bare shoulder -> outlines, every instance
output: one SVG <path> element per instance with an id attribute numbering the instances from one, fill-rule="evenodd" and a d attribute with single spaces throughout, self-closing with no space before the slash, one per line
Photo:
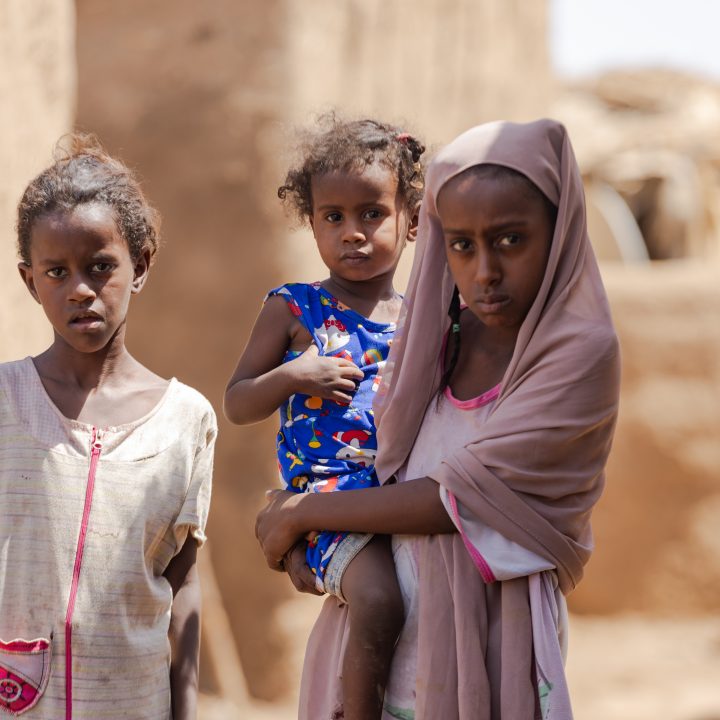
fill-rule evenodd
<path id="1" fill-rule="evenodd" d="M 169 387 L 171 380 L 160 376 L 149 369 L 137 361 L 133 359 L 134 366 L 131 373 L 129 373 L 125 383 L 126 391 L 131 394 L 138 395 L 145 395 L 149 397 L 161 397 Z"/>
<path id="2" fill-rule="evenodd" d="M 312 340 L 311 335 L 292 311 L 287 301 L 281 295 L 273 295 L 268 297 L 258 317 L 255 329 L 264 334 L 268 333 L 277 339 L 284 338 L 287 342 L 286 349 L 295 350 L 300 349 L 304 350 Z"/>
<path id="3" fill-rule="evenodd" d="M 279 328 L 283 328 L 289 338 L 291 329 L 299 322 L 297 318 L 292 312 L 288 303 L 281 295 L 273 295 L 267 298 L 258 316 L 257 323 L 272 324 Z"/>

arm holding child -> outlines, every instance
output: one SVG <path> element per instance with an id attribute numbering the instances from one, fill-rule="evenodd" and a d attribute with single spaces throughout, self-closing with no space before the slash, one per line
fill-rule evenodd
<path id="1" fill-rule="evenodd" d="M 441 500 L 438 483 L 429 478 L 419 478 L 410 481 L 359 490 L 349 490 L 338 493 L 312 493 L 300 495 L 280 490 L 268 492 L 268 505 L 259 513 L 256 523 L 256 532 L 269 566 L 275 569 L 282 567 L 283 558 L 301 537 L 314 527 L 380 534 L 419 534 L 423 535 L 453 533 L 456 529 Z"/>

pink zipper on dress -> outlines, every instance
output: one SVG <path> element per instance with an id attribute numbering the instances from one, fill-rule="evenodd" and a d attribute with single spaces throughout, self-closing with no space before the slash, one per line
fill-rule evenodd
<path id="1" fill-rule="evenodd" d="M 81 526 L 77 544 L 72 580 L 65 621 L 65 649 L 66 669 L 65 674 L 66 696 L 66 720 L 71 720 L 72 716 L 72 623 L 81 569 L 84 548 L 92 503 L 97 465 L 102 449 L 102 431 L 94 426 L 92 431 L 90 463 L 89 467 Z"/>

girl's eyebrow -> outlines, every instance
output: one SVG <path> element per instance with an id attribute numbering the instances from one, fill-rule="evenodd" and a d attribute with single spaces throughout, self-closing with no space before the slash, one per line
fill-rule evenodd
<path id="1" fill-rule="evenodd" d="M 519 218 L 515 219 L 501 220 L 494 224 L 490 224 L 485 230 L 493 233 L 517 229 L 525 229 L 529 224 L 528 219 Z M 469 234 L 473 231 L 465 228 L 447 228 L 443 227 L 443 232 L 446 234 Z"/>
<path id="2" fill-rule="evenodd" d="M 116 255 L 105 251 L 101 251 L 91 255 L 90 258 L 91 262 L 117 261 Z M 51 267 L 58 266 L 62 266 L 66 264 L 66 260 L 51 258 L 41 259 L 37 264 L 41 266 L 47 266 Z"/>
<path id="3" fill-rule="evenodd" d="M 374 206 L 387 208 L 391 207 L 388 203 L 380 199 L 376 199 L 360 203 L 357 205 L 350 208 L 351 210 L 359 208 L 374 207 Z M 317 205 L 317 211 L 326 211 L 332 209 L 341 210 L 345 209 L 345 205 L 338 203 L 328 203 Z"/>

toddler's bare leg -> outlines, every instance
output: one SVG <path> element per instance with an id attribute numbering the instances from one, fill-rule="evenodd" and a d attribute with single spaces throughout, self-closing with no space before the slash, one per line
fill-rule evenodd
<path id="1" fill-rule="evenodd" d="M 375 536 L 348 565 L 341 580 L 342 592 L 348 603 L 350 627 L 342 671 L 342 681 L 345 720 L 380 720 L 384 695 L 394 648 L 404 621 L 404 609 L 388 536 Z"/>

